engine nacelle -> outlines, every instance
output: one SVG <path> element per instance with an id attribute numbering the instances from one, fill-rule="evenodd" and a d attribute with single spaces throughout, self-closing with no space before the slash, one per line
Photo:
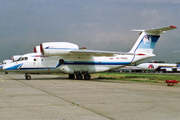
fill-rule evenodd
<path id="1" fill-rule="evenodd" d="M 77 50 L 79 49 L 78 45 L 72 43 L 64 42 L 46 42 L 48 43 L 44 43 L 40 44 L 40 50 L 43 55 L 50 56 L 64 55 L 69 53 L 70 50 Z"/>
<path id="2" fill-rule="evenodd" d="M 41 53 L 40 48 L 40 46 L 35 46 L 34 49 L 34 53 Z"/>

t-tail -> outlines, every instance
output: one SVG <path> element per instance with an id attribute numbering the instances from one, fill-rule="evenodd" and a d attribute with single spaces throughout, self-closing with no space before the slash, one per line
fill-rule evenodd
<path id="1" fill-rule="evenodd" d="M 160 28 L 153 29 L 143 30 L 132 30 L 135 31 L 139 31 L 141 32 L 139 37 L 137 41 L 134 45 L 130 52 L 130 53 L 134 53 L 138 55 L 138 54 L 152 56 L 156 56 L 153 53 L 154 47 L 155 49 L 156 42 L 157 42 L 159 38 L 162 33 L 166 33 L 164 32 L 170 30 L 177 28 L 177 27 L 171 25 L 171 26 Z"/>

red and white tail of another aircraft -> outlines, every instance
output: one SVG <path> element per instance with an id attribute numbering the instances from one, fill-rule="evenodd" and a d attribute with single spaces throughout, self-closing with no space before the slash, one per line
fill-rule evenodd
<path id="1" fill-rule="evenodd" d="M 180 64 L 174 64 L 160 63 L 141 63 L 143 64 L 139 64 L 137 67 L 141 69 L 147 70 L 158 71 L 169 72 L 173 72 L 180 71 Z"/>
<path id="2" fill-rule="evenodd" d="M 76 75 L 77 80 L 78 79 L 90 79 L 90 74 L 100 72 L 102 72 L 123 67 L 136 62 L 155 56 L 153 53 L 153 51 L 158 40 L 161 34 L 165 32 L 166 31 L 171 30 L 177 28 L 174 26 L 169 26 L 167 27 L 144 30 L 133 30 L 135 31 L 139 31 L 140 35 L 136 42 L 132 48 L 129 52 L 123 52 L 107 51 L 95 50 L 79 49 L 78 45 L 72 43 L 66 42 L 48 42 L 40 44 L 40 47 L 35 47 L 34 50 L 37 53 L 28 54 L 24 54 L 19 61 L 3 66 L 3 70 L 10 72 L 10 71 L 17 72 L 21 72 L 26 74 L 26 79 L 31 79 L 30 75 L 28 74 L 35 73 L 62 73 L 69 74 L 69 78 L 74 79 Z"/>
<path id="3" fill-rule="evenodd" d="M 14 55 L 10 58 L 12 59 L 3 60 L 1 64 L 0 65 L 0 70 L 1 72 L 4 65 L 12 63 L 18 60 L 22 55 Z M 6 71 L 5 73 L 7 73 Z"/>

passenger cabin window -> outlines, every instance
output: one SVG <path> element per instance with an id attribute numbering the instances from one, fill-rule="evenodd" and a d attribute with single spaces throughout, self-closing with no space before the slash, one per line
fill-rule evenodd
<path id="1" fill-rule="evenodd" d="M 25 60 L 28 60 L 28 57 L 25 57 Z"/>
<path id="2" fill-rule="evenodd" d="M 33 60 L 36 61 L 36 58 Z"/>

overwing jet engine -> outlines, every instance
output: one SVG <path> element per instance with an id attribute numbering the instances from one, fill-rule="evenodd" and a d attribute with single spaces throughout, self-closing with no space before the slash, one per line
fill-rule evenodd
<path id="1" fill-rule="evenodd" d="M 79 49 L 78 45 L 72 43 L 64 42 L 46 42 L 48 43 L 44 43 L 40 44 L 40 50 L 43 55 L 50 56 L 56 56 L 63 55 L 67 55 L 69 54 L 71 50 L 79 50 Z"/>

